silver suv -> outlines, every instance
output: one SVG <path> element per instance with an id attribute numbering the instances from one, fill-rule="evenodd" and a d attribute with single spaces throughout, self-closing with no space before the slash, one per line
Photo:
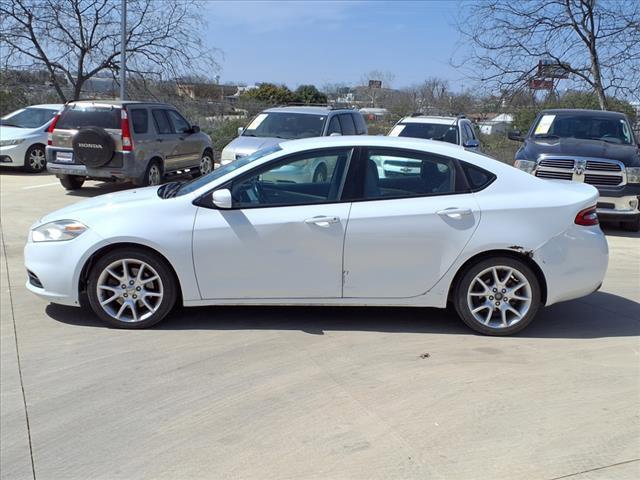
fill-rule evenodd
<path id="1" fill-rule="evenodd" d="M 351 109 L 338 109 L 327 106 L 287 106 L 266 109 L 251 120 L 247 127 L 239 129 L 238 136 L 225 147 L 221 154 L 221 163 L 224 165 L 244 156 L 249 155 L 260 149 L 280 143 L 284 140 L 289 140 L 313 137 L 340 135 L 364 135 L 368 133 L 366 124 L 363 117 L 358 111 Z"/>
<path id="2" fill-rule="evenodd" d="M 402 118 L 389 132 L 388 136 L 397 136 L 429 139 L 442 141 L 463 146 L 472 149 L 479 148 L 480 145 L 470 120 L 463 116 L 454 117 L 434 116 L 430 116 L 419 114 L 415 114 L 410 116 Z"/>
<path id="3" fill-rule="evenodd" d="M 46 153 L 48 171 L 56 175 L 66 190 L 80 189 L 86 179 L 133 181 L 137 186 L 159 185 L 166 174 L 178 172 L 190 172 L 196 176 L 208 173 L 213 169 L 213 151 L 211 138 L 195 125 L 191 125 L 174 107 L 165 104 L 128 101 L 75 101 L 67 104 L 64 109 L 54 120 L 48 129 L 49 135 Z"/>

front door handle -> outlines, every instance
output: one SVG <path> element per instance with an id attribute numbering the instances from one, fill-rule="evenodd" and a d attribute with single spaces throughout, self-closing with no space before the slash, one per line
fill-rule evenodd
<path id="1" fill-rule="evenodd" d="M 335 217 L 325 216 L 317 216 L 315 217 L 309 218 L 304 221 L 307 224 L 314 224 L 319 226 L 326 227 L 332 224 L 339 222 L 339 218 L 334 216 Z"/>
<path id="2" fill-rule="evenodd" d="M 459 208 L 451 207 L 446 209 L 437 211 L 436 214 L 440 216 L 445 216 L 454 219 L 459 219 L 464 216 L 472 214 L 471 209 L 467 208 Z"/>

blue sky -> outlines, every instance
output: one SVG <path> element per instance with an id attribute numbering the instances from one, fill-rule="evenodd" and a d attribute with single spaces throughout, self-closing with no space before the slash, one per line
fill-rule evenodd
<path id="1" fill-rule="evenodd" d="M 303 83 L 323 84 L 341 82 L 356 85 L 366 72 L 373 70 L 391 71 L 395 76 L 392 86 L 401 87 L 418 83 L 428 77 L 435 76 L 449 80 L 453 88 L 460 89 L 471 86 L 458 71 L 449 65 L 450 57 L 461 48 L 458 42 L 459 36 L 454 25 L 456 10 L 461 7 L 457 1 L 305 1 L 241 1 L 210 1 L 205 4 L 204 18 L 208 26 L 208 32 L 205 36 L 207 44 L 220 50 L 221 82 L 244 82 L 249 84 L 262 81 L 285 83 L 292 88 Z"/>

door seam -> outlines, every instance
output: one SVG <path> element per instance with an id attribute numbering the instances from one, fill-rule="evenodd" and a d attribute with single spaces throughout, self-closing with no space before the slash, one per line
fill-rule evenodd
<path id="1" fill-rule="evenodd" d="M 349 273 L 345 269 L 345 255 L 346 239 L 350 217 L 351 210 L 354 202 L 349 202 L 349 209 L 345 226 L 342 245 L 342 254 L 341 277 L 341 293 L 340 298 L 344 298 L 344 288 L 347 274 Z"/>

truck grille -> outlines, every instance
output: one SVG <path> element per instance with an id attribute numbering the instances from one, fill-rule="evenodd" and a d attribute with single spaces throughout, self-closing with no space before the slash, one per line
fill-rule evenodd
<path id="1" fill-rule="evenodd" d="M 570 180 L 589 184 L 597 186 L 617 186 L 625 184 L 624 169 L 621 163 L 613 160 L 606 160 L 577 158 L 549 158 L 545 157 L 539 160 L 536 168 L 535 175 L 540 178 L 551 179 Z"/>

